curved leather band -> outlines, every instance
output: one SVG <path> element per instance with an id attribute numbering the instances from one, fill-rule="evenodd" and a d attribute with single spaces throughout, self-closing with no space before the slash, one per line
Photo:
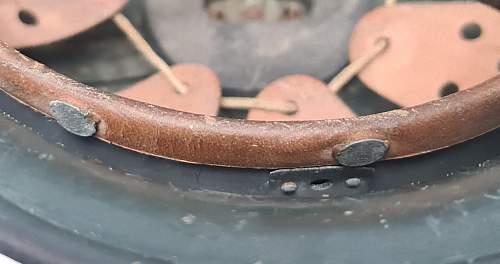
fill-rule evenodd
<path id="1" fill-rule="evenodd" d="M 0 88 L 9 95 L 39 111 L 48 115 L 49 103 L 54 100 L 63 101 L 90 112 L 91 118 L 98 122 L 96 136 L 105 141 L 139 152 L 186 162 L 225 166 L 263 168 L 294 167 L 336 164 L 335 153 L 345 144 L 364 139 L 382 139 L 390 146 L 385 159 L 400 158 L 424 153 L 450 146 L 478 136 L 500 126 L 500 75 L 473 88 L 419 106 L 356 118 L 332 120 L 289 122 L 260 122 L 213 117 L 180 112 L 126 99 L 82 84 L 56 73 L 0 43 Z"/>

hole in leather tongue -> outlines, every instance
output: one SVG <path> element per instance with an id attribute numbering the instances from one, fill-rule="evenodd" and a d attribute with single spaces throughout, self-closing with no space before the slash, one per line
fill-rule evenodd
<path id="1" fill-rule="evenodd" d="M 467 23 L 469 24 L 464 25 L 462 29 L 462 38 L 468 40 L 473 40 L 478 38 L 481 36 L 482 30 L 479 24 L 475 23 Z"/>
<path id="2" fill-rule="evenodd" d="M 453 82 L 449 82 L 447 83 L 441 87 L 440 92 L 440 96 L 443 97 L 444 97 L 457 92 L 459 91 L 459 87 L 454 83 Z"/>
<path id="3" fill-rule="evenodd" d="M 20 10 L 18 14 L 19 19 L 23 24 L 31 26 L 38 24 L 38 21 L 36 17 L 31 11 L 23 9 L 24 10 Z"/>

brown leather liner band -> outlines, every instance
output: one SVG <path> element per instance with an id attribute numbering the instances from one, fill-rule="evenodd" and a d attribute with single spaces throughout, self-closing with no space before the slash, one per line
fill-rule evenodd
<path id="1" fill-rule="evenodd" d="M 224 166 L 260 168 L 296 167 L 335 164 L 335 152 L 340 146 L 362 139 L 384 139 L 390 147 L 385 159 L 399 158 L 416 155 L 447 147 L 475 137 L 497 128 L 500 124 L 500 75 L 470 89 L 419 106 L 356 118 L 333 120 L 286 122 L 260 122 L 213 117 L 180 112 L 126 99 L 79 83 L 52 71 L 0 43 L 0 88 L 14 98 L 38 111 L 47 114 L 50 101 L 59 100 L 89 111 L 92 118 L 98 122 L 96 136 L 105 141 L 142 153 L 193 163 Z"/>

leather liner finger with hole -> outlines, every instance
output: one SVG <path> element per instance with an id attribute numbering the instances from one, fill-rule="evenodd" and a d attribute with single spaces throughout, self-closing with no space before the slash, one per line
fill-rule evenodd
<path id="1" fill-rule="evenodd" d="M 11 46 L 17 48 L 24 48 L 47 44 L 75 35 L 88 29 L 103 21 L 125 6 L 128 0 L 77 0 L 65 1 L 43 0 L 1 0 L 0 5 L 0 40 L 7 42 Z M 23 16 L 29 19 L 24 22 L 21 20 Z"/>
<path id="2" fill-rule="evenodd" d="M 500 12 L 479 3 L 472 3 L 468 2 L 418 3 L 404 3 L 387 7 L 380 7 L 372 11 L 363 17 L 357 25 L 353 33 L 350 45 L 350 57 L 354 60 L 364 54 L 381 37 L 386 37 L 391 45 L 364 70 L 359 75 L 360 79 L 370 88 L 382 96 L 402 106 L 412 106 L 427 102 L 438 98 L 442 95 L 446 95 L 444 87 L 448 84 L 456 85 L 461 90 L 468 88 L 497 74 L 500 57 Z M 467 39 L 462 36 L 462 31 L 469 25 L 478 25 L 480 32 L 478 39 Z"/>
<path id="3" fill-rule="evenodd" d="M 390 147 L 386 159 L 400 158 L 425 153 L 459 143 L 497 128 L 500 124 L 500 75 L 470 89 L 415 107 L 356 118 L 332 120 L 285 122 L 265 122 L 218 118 L 181 112 L 154 106 L 113 95 L 79 83 L 57 73 L 9 48 L 3 42 L 0 46 L 0 88 L 9 95 L 43 113 L 49 113 L 49 102 L 56 100 L 66 102 L 89 112 L 91 118 L 98 122 L 96 136 L 104 141 L 139 152 L 192 163 L 226 166 L 262 168 L 293 167 L 335 164 L 334 151 L 338 146 L 362 139 L 384 139 Z"/>

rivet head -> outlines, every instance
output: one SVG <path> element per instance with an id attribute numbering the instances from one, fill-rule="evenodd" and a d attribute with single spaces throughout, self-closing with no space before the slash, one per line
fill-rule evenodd
<path id="1" fill-rule="evenodd" d="M 358 141 L 342 146 L 335 156 L 338 163 L 345 166 L 350 166 L 354 167 L 368 165 L 380 160 L 384 158 L 388 150 L 388 146 L 385 141 L 376 139 L 367 139 Z"/>
<path id="2" fill-rule="evenodd" d="M 295 192 L 296 191 L 298 187 L 296 183 L 295 182 L 287 181 L 289 182 L 284 182 L 281 186 L 281 191 L 286 194 L 290 194 Z"/>
<path id="3" fill-rule="evenodd" d="M 355 188 L 359 186 L 360 186 L 361 182 L 361 179 L 359 178 L 350 178 L 345 181 L 346 185 L 350 188 Z"/>
<path id="4" fill-rule="evenodd" d="M 86 137 L 93 136 L 96 132 L 96 123 L 88 117 L 89 113 L 74 106 L 70 104 L 60 101 L 56 101 L 49 102 L 49 109 L 50 113 L 63 128 L 72 133 L 79 136 Z"/>

